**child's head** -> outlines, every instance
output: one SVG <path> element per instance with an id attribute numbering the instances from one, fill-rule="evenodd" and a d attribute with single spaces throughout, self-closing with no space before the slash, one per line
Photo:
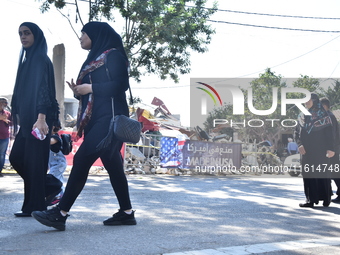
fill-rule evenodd
<path id="1" fill-rule="evenodd" d="M 61 131 L 61 124 L 59 120 L 55 121 L 53 124 L 53 128 L 52 132 L 55 133 L 57 133 L 60 129 Z"/>

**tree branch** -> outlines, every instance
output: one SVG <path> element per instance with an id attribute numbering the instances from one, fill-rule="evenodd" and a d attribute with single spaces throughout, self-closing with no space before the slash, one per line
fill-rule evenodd
<path id="1" fill-rule="evenodd" d="M 76 10 L 76 14 L 79 18 L 80 21 L 83 26 L 84 26 L 84 23 L 83 22 L 79 11 L 78 2 L 79 1 L 75 0 Z"/>
<path id="2" fill-rule="evenodd" d="M 61 15 L 67 19 L 73 31 L 76 35 L 77 36 L 78 40 L 80 39 L 71 22 L 69 18 L 58 9 L 57 10 Z"/>

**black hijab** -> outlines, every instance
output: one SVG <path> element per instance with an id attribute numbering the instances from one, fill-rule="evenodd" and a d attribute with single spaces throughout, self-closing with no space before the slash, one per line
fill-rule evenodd
<path id="1" fill-rule="evenodd" d="M 311 93 L 311 99 L 313 103 L 311 108 L 307 111 L 309 111 L 311 115 L 306 115 L 300 114 L 299 117 L 299 123 L 303 129 L 305 129 L 308 133 L 321 130 L 322 129 L 333 124 L 327 112 L 323 107 L 320 102 L 319 97 L 316 93 Z"/>
<path id="2" fill-rule="evenodd" d="M 91 39 L 92 45 L 91 49 L 85 61 L 82 66 L 82 70 L 89 62 L 93 61 L 105 51 L 114 48 L 120 51 L 125 58 L 128 66 L 128 59 L 125 51 L 123 45 L 122 40 L 120 36 L 108 23 L 104 22 L 90 22 L 85 24 L 81 32 L 85 32 L 89 37 Z"/>
<path id="3" fill-rule="evenodd" d="M 55 87 L 54 72 L 52 63 L 47 54 L 47 45 L 46 40 L 42 31 L 36 24 L 29 22 L 25 22 L 20 25 L 20 27 L 25 26 L 29 28 L 33 34 L 34 38 L 34 42 L 31 47 L 27 48 L 22 47 L 14 90 L 11 104 L 14 126 L 14 132 L 16 133 L 17 129 L 17 125 L 20 119 L 20 126 L 23 130 L 25 136 L 30 134 L 33 124 L 37 121 L 38 113 L 42 113 L 46 114 L 46 119 L 54 120 L 59 118 L 58 117 L 59 108 L 56 100 Z"/>

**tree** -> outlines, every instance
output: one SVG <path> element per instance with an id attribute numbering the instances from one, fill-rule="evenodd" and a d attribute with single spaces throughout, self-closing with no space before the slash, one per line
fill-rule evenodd
<path id="1" fill-rule="evenodd" d="M 282 79 L 282 75 L 277 75 L 268 68 L 267 68 L 264 73 L 259 75 L 259 78 L 253 80 L 250 84 L 253 93 L 251 98 L 254 108 L 258 110 L 267 110 L 277 106 L 273 104 L 273 88 L 278 88 L 278 92 L 276 96 L 278 101 L 276 105 L 281 105 L 281 88 L 287 87 L 286 83 Z M 266 138 L 272 141 L 278 141 L 278 136 L 282 128 L 279 123 L 287 117 L 281 115 L 280 107 L 277 107 L 275 111 L 269 115 L 263 116 L 258 116 L 252 113 L 248 109 L 246 113 L 247 119 L 261 119 L 265 123 L 259 127 L 246 127 L 246 132 L 252 139 L 256 139 L 257 141 L 261 141 Z M 257 125 L 260 125 L 262 122 L 258 122 Z M 267 121 L 265 120 L 276 120 L 274 121 Z M 247 93 L 247 97 L 249 96 Z"/>
<path id="2" fill-rule="evenodd" d="M 319 79 L 310 77 L 306 75 L 301 75 L 301 77 L 293 83 L 293 86 L 296 87 L 304 88 L 310 91 L 310 92 L 314 92 L 318 94 L 320 99 L 322 97 L 326 97 L 330 100 L 331 104 L 331 109 L 333 110 L 340 109 L 340 81 L 335 79 L 331 79 L 333 80 L 333 84 L 327 87 L 327 89 L 323 88 L 321 85 L 322 82 Z"/>
<path id="3" fill-rule="evenodd" d="M 326 89 L 321 88 L 321 96 L 327 97 L 330 101 L 331 105 L 331 110 L 335 110 L 340 109 L 340 81 L 335 79 L 332 87 L 330 86 Z"/>
<path id="4" fill-rule="evenodd" d="M 293 87 L 298 88 L 303 88 L 309 91 L 310 92 L 312 92 L 317 93 L 321 98 L 321 92 L 320 83 L 319 79 L 315 78 L 305 75 L 301 75 L 298 79 L 293 82 Z M 289 115 L 293 118 L 297 118 L 298 114 L 299 116 L 300 110 L 296 107 L 290 107 L 292 108 L 288 108 Z M 287 98 L 300 98 L 304 96 L 300 93 L 288 93 Z"/>
<path id="5" fill-rule="evenodd" d="M 210 44 L 211 36 L 216 32 L 210 26 L 206 24 L 211 15 L 216 12 L 217 7 L 215 2 L 212 8 L 205 8 L 207 0 L 155 0 L 151 1 L 141 0 L 88 0 L 89 6 L 89 21 L 99 20 L 103 17 L 110 21 L 114 20 L 112 11 L 117 9 L 125 21 L 125 29 L 122 35 L 126 50 L 130 60 L 131 68 L 130 74 L 135 80 L 140 81 L 142 75 L 149 73 L 157 74 L 163 80 L 169 78 L 176 82 L 179 82 L 179 75 L 190 73 L 190 53 L 193 51 L 203 53 L 207 51 L 207 45 Z M 52 3 L 59 10 L 64 8 L 69 3 L 64 0 L 39 0 L 43 1 L 41 9 L 44 12 L 49 10 Z M 78 0 L 74 0 L 78 17 L 82 21 L 79 10 Z"/>
<path id="6" fill-rule="evenodd" d="M 320 89 L 320 83 L 319 79 L 307 76 L 308 75 L 301 75 L 294 83 L 293 81 L 293 86 L 295 87 L 304 88 L 311 92 L 315 92 L 318 93 Z"/>

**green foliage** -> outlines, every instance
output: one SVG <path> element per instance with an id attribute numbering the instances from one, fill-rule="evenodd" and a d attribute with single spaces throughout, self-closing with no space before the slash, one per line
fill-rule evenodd
<path id="1" fill-rule="evenodd" d="M 331 104 L 331 110 L 335 110 L 340 109 L 340 81 L 336 80 L 335 79 L 332 88 L 331 86 L 326 89 L 321 88 L 320 97 L 327 97 L 329 100 Z"/>
<path id="2" fill-rule="evenodd" d="M 190 51 L 196 51 L 202 53 L 207 50 L 206 45 L 210 43 L 211 35 L 215 32 L 210 26 L 206 25 L 206 20 L 215 12 L 212 10 L 208 10 L 204 8 L 205 1 L 192 1 L 184 0 L 180 1 L 164 0 L 160 0 L 148 1 L 143 0 L 139 1 L 127 1 L 125 5 L 120 8 L 120 12 L 126 21 L 124 37 L 125 44 L 131 63 L 131 75 L 138 81 L 140 81 L 140 77 L 147 73 L 152 73 L 156 74 L 162 79 L 170 78 L 178 83 L 178 75 L 189 73 L 190 69 Z M 188 7 L 187 4 L 194 5 L 193 7 Z"/>
<path id="3" fill-rule="evenodd" d="M 111 10 L 118 10 L 121 15 L 125 20 L 125 29 L 122 35 L 126 50 L 130 60 L 131 68 L 130 74 L 135 80 L 140 81 L 142 76 L 149 73 L 157 74 L 163 80 L 169 78 L 176 82 L 179 82 L 179 75 L 190 73 L 190 55 L 192 51 L 203 53 L 207 51 L 207 45 L 210 44 L 211 36 L 216 32 L 210 26 L 206 24 L 211 15 L 216 12 L 216 3 L 209 9 L 205 7 L 207 0 L 154 0 L 150 1 L 142 0 L 90 0 L 89 21 L 98 20 L 103 17 L 111 21 L 115 20 Z M 58 9 L 62 9 L 67 2 L 64 0 L 39 0 L 43 2 L 41 7 L 42 11 L 48 11 L 52 3 Z M 77 6 L 77 0 L 73 1 Z"/>
<path id="4" fill-rule="evenodd" d="M 301 75 L 298 79 L 293 82 L 293 87 L 298 88 L 302 88 L 306 89 L 310 92 L 312 92 L 317 93 L 321 98 L 320 91 L 320 83 L 319 79 L 315 78 L 305 75 Z M 289 108 L 289 113 L 292 118 L 296 118 L 300 112 L 300 110 L 296 107 L 292 107 L 294 108 Z M 286 98 L 301 98 L 305 96 L 300 93 L 288 93 Z"/>
<path id="5" fill-rule="evenodd" d="M 215 108 L 210 112 L 209 112 L 208 116 L 206 120 L 203 124 L 204 125 L 204 129 L 208 131 L 209 130 L 213 129 L 213 123 L 214 119 L 227 119 L 228 116 L 232 115 L 232 109 L 233 109 L 231 104 L 226 105 L 226 104 L 221 107 Z"/>
<path id="6" fill-rule="evenodd" d="M 278 88 L 278 93 L 274 95 L 277 99 L 280 106 L 281 98 L 281 88 L 286 87 L 286 83 L 282 82 L 282 78 L 280 75 L 276 75 L 268 68 L 264 73 L 259 75 L 259 78 L 255 79 L 250 83 L 250 87 L 252 90 L 252 96 L 250 99 L 255 109 L 260 110 L 267 110 L 272 108 L 273 102 L 273 97 L 274 92 L 273 89 L 274 87 Z M 277 107 L 275 113 L 265 116 L 270 119 L 273 118 L 277 118 L 280 113 L 280 107 Z M 247 100 L 248 100 L 250 94 L 244 92 L 246 96 Z M 247 115 L 254 115 L 248 111 Z M 255 118 L 257 116 L 251 116 Z"/>
<path id="7" fill-rule="evenodd" d="M 282 75 L 277 75 L 268 68 L 264 73 L 260 74 L 258 78 L 250 82 L 250 86 L 252 90 L 252 96 L 250 99 L 255 109 L 260 110 L 268 110 L 277 105 L 273 105 L 273 96 L 277 97 L 278 106 L 274 112 L 265 116 L 259 116 L 252 113 L 246 105 L 245 110 L 245 116 L 242 118 L 248 120 L 255 119 L 259 119 L 263 121 L 264 125 L 260 127 L 251 127 L 247 126 L 244 128 L 242 128 L 240 133 L 245 137 L 250 138 L 253 140 L 261 141 L 265 137 L 272 141 L 273 141 L 275 136 L 279 133 L 281 129 L 281 125 L 280 123 L 283 119 L 287 119 L 287 116 L 281 116 L 281 88 L 287 87 L 286 83 L 282 79 Z M 261 121 L 252 123 L 252 125 L 260 125 Z M 247 100 L 244 102 L 248 101 L 249 94 L 244 92 L 245 93 Z M 273 88 L 278 88 L 277 93 L 274 93 Z M 265 120 L 276 120 L 272 122 Z"/>
<path id="8" fill-rule="evenodd" d="M 320 86 L 320 82 L 318 79 L 310 77 L 306 75 L 301 75 L 301 77 L 294 82 L 293 85 L 295 87 L 304 88 L 311 92 L 316 92 L 317 94 Z"/>
<path id="9" fill-rule="evenodd" d="M 65 7 L 66 3 L 65 0 L 45 0 L 40 8 L 40 9 L 43 13 L 49 10 L 50 9 L 50 5 L 53 4 L 54 4 L 54 5 L 57 9 L 61 9 Z M 42 0 L 38 0 L 40 1 Z"/>

